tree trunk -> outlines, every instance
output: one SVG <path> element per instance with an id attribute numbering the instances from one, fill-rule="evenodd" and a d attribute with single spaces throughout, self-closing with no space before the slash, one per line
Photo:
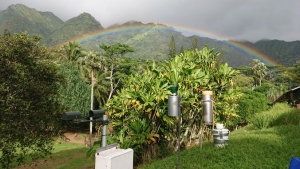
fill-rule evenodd
<path id="1" fill-rule="evenodd" d="M 261 87 L 262 78 L 261 76 L 259 80 L 260 80 L 259 83 L 260 81 L 260 85 Z"/>
<path id="2" fill-rule="evenodd" d="M 113 90 L 114 91 L 116 87 L 113 86 L 113 76 L 114 64 L 111 65 L 110 80 L 110 84 L 111 88 L 109 96 L 107 100 L 107 102 L 110 100 L 113 94 Z"/>
<path id="3" fill-rule="evenodd" d="M 90 106 L 91 110 L 93 110 L 93 101 L 94 85 L 94 69 L 92 66 L 91 71 L 91 108 Z M 92 145 L 92 132 L 93 126 L 92 128 L 93 124 L 93 121 L 92 123 L 93 117 L 90 117 L 90 130 L 89 143 L 89 147 L 93 146 Z"/>

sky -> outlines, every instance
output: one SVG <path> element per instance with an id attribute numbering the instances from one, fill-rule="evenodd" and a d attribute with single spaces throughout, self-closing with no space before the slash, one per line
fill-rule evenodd
<path id="1" fill-rule="evenodd" d="M 35 9 L 39 11 L 49 11 L 64 21 L 77 16 L 84 12 L 91 14 L 95 19 L 99 21 L 104 28 L 117 23 L 121 24 L 132 20 L 139 21 L 143 23 L 158 23 L 172 26 L 185 35 L 196 35 L 212 38 L 226 40 L 230 39 L 235 40 L 247 40 L 253 42 L 263 39 L 275 39 L 289 41 L 300 40 L 300 0 L 0 0 L 0 10 L 4 10 L 10 5 L 19 3 Z"/>

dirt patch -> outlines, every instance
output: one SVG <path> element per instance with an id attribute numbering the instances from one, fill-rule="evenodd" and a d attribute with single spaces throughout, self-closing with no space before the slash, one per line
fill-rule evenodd
<path id="1" fill-rule="evenodd" d="M 89 134 L 83 133 L 77 133 L 67 132 L 62 135 L 64 136 L 62 136 L 60 141 L 63 141 L 73 143 L 79 144 L 87 146 L 89 146 Z M 99 140 L 98 136 L 97 136 L 94 134 L 93 133 L 92 140 L 92 146 L 94 142 Z"/>
<path id="2" fill-rule="evenodd" d="M 30 164 L 22 165 L 18 167 L 14 168 L 15 169 L 54 169 L 62 167 L 63 168 L 67 166 L 68 164 L 73 165 L 72 162 L 73 161 L 85 159 L 83 163 L 77 163 L 80 165 L 76 167 L 73 166 L 74 169 L 87 169 L 94 168 L 94 159 L 85 157 L 87 149 L 77 149 L 75 150 L 67 150 L 64 152 L 53 154 L 51 156 L 47 156 L 46 158 L 38 160 Z"/>

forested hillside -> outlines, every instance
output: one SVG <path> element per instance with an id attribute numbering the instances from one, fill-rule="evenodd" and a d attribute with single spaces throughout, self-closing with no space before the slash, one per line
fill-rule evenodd
<path id="1" fill-rule="evenodd" d="M 176 52 L 179 53 L 182 47 L 184 50 L 191 48 L 193 40 L 195 36 L 186 37 L 182 33 L 171 27 L 166 25 L 150 23 L 143 23 L 132 20 L 123 24 L 116 24 L 104 29 L 100 22 L 96 20 L 93 16 L 87 13 L 83 13 L 64 22 L 59 18 L 50 12 L 41 12 L 21 4 L 9 6 L 6 10 L 0 11 L 0 33 L 8 32 L 13 33 L 18 33 L 26 30 L 30 35 L 35 34 L 41 35 L 43 38 L 41 42 L 49 47 L 60 45 L 69 41 L 82 39 L 88 37 L 94 37 L 83 42 L 79 41 L 82 46 L 88 50 L 92 50 L 99 51 L 99 44 L 105 43 L 106 44 L 124 43 L 133 47 L 136 51 L 127 55 L 136 58 L 140 58 L 160 60 L 165 60 L 169 58 L 169 47 L 171 38 L 173 34 L 175 40 Z M 262 40 L 254 43 L 250 42 L 239 42 L 260 51 L 276 62 L 286 66 L 293 66 L 300 58 L 300 41 L 288 42 L 276 40 Z M 250 55 L 246 52 L 231 45 L 231 42 L 201 37 L 197 37 L 197 45 L 200 50 L 206 45 L 213 48 L 217 51 L 221 52 L 223 60 L 231 66 L 236 67 L 243 65 L 248 66 L 255 57 Z"/>
<path id="2" fill-rule="evenodd" d="M 30 34 L 36 34 L 40 35 L 44 37 L 48 37 L 53 32 L 63 24 L 63 21 L 53 14 L 54 13 L 48 12 L 40 12 L 35 9 L 31 8 L 29 8 L 24 5 L 18 4 L 16 5 L 12 5 L 7 8 L 7 9 L 0 12 L 0 32 L 5 32 L 3 31 L 7 30 L 12 33 L 16 33 L 24 31 L 26 31 Z"/>
<path id="3" fill-rule="evenodd" d="M 300 54 L 300 41 L 287 42 L 279 40 L 262 40 L 255 43 L 254 44 L 255 48 L 256 48 L 269 56 L 275 61 L 279 63 L 281 63 L 287 66 L 291 66 L 295 64 L 298 60 L 299 62 Z"/>
<path id="4" fill-rule="evenodd" d="M 58 44 L 60 44 L 74 38 L 75 37 L 79 35 L 81 35 L 97 30 L 104 29 L 101 25 L 94 17 L 87 13 L 83 13 L 78 16 L 73 18 L 72 18 L 64 23 L 53 32 L 49 37 L 45 37 L 46 42 L 45 43 L 49 46 L 54 46 Z"/>

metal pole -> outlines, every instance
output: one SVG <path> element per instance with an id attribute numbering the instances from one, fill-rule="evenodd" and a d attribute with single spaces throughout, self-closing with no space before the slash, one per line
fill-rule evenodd
<path id="1" fill-rule="evenodd" d="M 181 111 L 179 114 L 178 119 L 178 169 L 180 169 L 180 144 L 181 140 L 180 137 L 181 119 L 182 108 L 180 105 Z"/>
<path id="2" fill-rule="evenodd" d="M 102 145 L 100 146 L 105 147 L 107 144 L 107 135 L 106 137 L 107 133 L 107 129 L 108 115 L 103 115 L 103 121 L 102 136 Z"/>

